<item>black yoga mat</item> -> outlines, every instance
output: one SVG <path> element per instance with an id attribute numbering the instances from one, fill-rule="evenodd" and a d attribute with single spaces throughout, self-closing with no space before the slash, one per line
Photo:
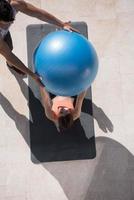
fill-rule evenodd
<path id="1" fill-rule="evenodd" d="M 29 99 L 30 117 L 31 123 L 29 124 L 30 128 L 30 138 L 31 158 L 34 163 L 56 161 L 78 160 L 83 159 L 92 159 L 96 156 L 96 152 L 94 130 L 94 124 L 92 116 L 92 107 L 91 92 L 91 88 L 89 88 L 88 93 L 83 103 L 82 109 L 82 113 L 80 119 L 76 120 L 71 128 L 63 133 L 62 134 L 57 131 L 57 129 L 53 123 L 45 117 L 44 110 L 40 101 L 40 95 L 38 87 L 36 83 L 29 77 Z M 41 40 L 44 37 L 49 33 L 57 29 L 61 29 L 53 25 L 47 24 L 39 24 L 37 25 L 29 25 L 27 28 L 27 38 L 28 60 L 28 65 L 34 72 L 33 59 L 33 55 L 34 51 Z M 86 22 L 73 22 L 72 26 L 78 29 L 86 38 L 88 34 Z"/>

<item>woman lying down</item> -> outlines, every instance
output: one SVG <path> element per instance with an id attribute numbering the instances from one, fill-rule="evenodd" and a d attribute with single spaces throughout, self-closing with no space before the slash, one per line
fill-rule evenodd
<path id="1" fill-rule="evenodd" d="M 54 122 L 59 132 L 67 129 L 71 127 L 74 121 L 80 117 L 82 104 L 87 91 L 84 91 L 77 96 L 57 96 L 48 92 L 45 88 L 44 86 L 39 86 L 40 91 L 41 95 L 41 100 L 45 111 L 46 117 L 50 120 Z"/>

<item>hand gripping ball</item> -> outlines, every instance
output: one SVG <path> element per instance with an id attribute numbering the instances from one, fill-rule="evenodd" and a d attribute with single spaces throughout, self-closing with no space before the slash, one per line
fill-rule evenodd
<path id="1" fill-rule="evenodd" d="M 97 56 L 95 50 L 89 41 L 85 37 L 80 34 L 75 32 L 71 32 L 63 30 L 50 33 L 45 37 L 43 39 L 40 43 L 36 49 L 34 53 L 34 62 L 35 70 L 39 75 L 42 79 L 42 81 L 48 91 L 56 95 L 65 96 L 71 96 L 76 95 L 87 89 L 91 84 L 95 78 L 98 70 L 98 61 Z"/>

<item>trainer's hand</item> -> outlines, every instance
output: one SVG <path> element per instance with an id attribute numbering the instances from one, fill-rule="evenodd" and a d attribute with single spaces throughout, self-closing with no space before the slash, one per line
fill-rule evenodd
<path id="1" fill-rule="evenodd" d="M 37 76 L 36 72 L 33 76 L 33 78 L 39 86 L 44 87 L 43 83 L 42 83 L 40 78 L 38 74 Z"/>
<path id="2" fill-rule="evenodd" d="M 73 31 L 79 33 L 80 33 L 80 31 L 74 28 L 69 24 L 72 22 L 65 22 L 63 25 L 63 29 L 68 30 L 66 31 L 71 31 L 72 32 Z"/>

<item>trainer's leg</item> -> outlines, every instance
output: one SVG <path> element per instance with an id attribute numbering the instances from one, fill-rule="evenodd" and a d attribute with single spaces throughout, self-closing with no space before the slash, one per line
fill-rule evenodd
<path id="1" fill-rule="evenodd" d="M 13 49 L 13 44 L 10 32 L 8 32 L 4 38 L 4 40 L 7 44 L 12 51 Z M 12 69 L 16 71 L 18 73 L 22 75 L 27 75 L 25 73 L 13 66 L 11 66 L 7 61 L 7 66 Z"/>
<path id="2" fill-rule="evenodd" d="M 10 33 L 11 32 L 8 32 L 5 37 L 4 40 L 7 44 L 11 50 L 13 50 L 13 46 L 12 39 Z"/>

